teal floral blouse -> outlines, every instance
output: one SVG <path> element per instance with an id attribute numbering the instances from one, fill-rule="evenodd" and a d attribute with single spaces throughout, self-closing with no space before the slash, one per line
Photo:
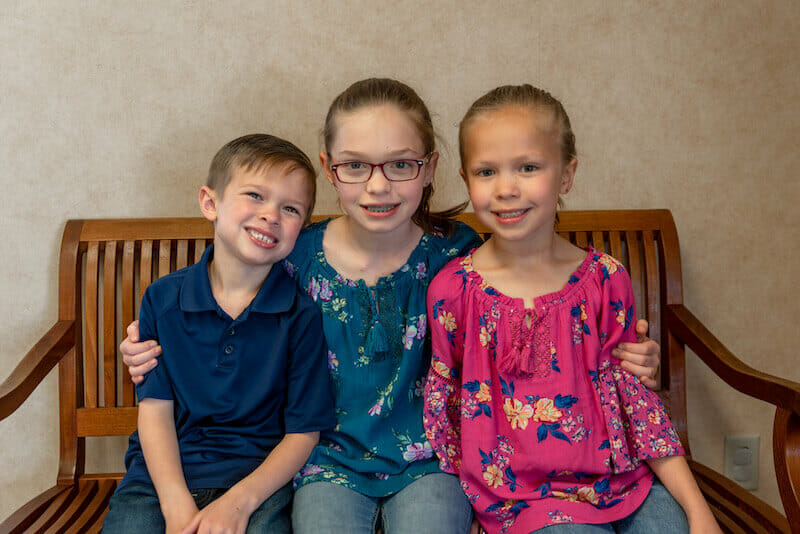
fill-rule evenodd
<path id="1" fill-rule="evenodd" d="M 426 437 L 422 422 L 424 383 L 430 364 L 430 340 L 427 334 L 426 295 L 430 280 L 450 259 L 463 254 L 482 243 L 476 232 L 459 222 L 449 237 L 424 234 L 405 265 L 396 272 L 382 278 L 373 286 L 343 277 L 328 264 L 321 244 L 329 219 L 310 226 L 301 234 L 292 253 L 285 262 L 286 269 L 321 308 L 324 334 L 329 348 L 328 366 L 335 394 L 337 424 L 334 430 L 323 433 L 307 464 L 295 478 L 295 487 L 318 481 L 340 484 L 368 496 L 382 497 L 394 494 L 421 476 L 439 471 L 438 462 Z"/>

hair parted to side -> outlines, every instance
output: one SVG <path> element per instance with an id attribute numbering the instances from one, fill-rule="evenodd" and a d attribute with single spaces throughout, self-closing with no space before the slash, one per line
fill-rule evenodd
<path id="1" fill-rule="evenodd" d="M 418 131 L 426 155 L 436 150 L 435 135 L 429 110 L 423 101 L 413 89 L 400 81 L 384 78 L 369 78 L 354 83 L 334 99 L 328 111 L 322 133 L 325 150 L 329 152 L 337 133 L 336 117 L 341 113 L 351 112 L 369 106 L 391 104 L 408 114 Z M 430 212 L 430 202 L 434 191 L 433 182 L 424 188 L 419 206 L 412 217 L 412 221 L 419 226 L 427 233 L 441 233 L 448 236 L 453 228 L 453 218 L 465 209 L 467 202 L 443 212 Z"/>
<path id="2" fill-rule="evenodd" d="M 495 88 L 477 99 L 468 110 L 459 125 L 459 150 L 461 167 L 465 170 L 465 142 L 467 128 L 474 119 L 482 114 L 508 107 L 515 107 L 549 111 L 558 127 L 560 140 L 562 163 L 565 165 L 577 157 L 575 137 L 569 118 L 561 102 L 546 91 L 528 84 L 520 85 L 506 85 Z M 558 201 L 559 208 L 563 208 L 563 202 L 560 195 Z"/>
<path id="3" fill-rule="evenodd" d="M 210 188 L 222 196 L 236 169 L 266 171 L 272 167 L 285 165 L 287 174 L 299 169 L 305 172 L 310 194 L 310 198 L 305 223 L 309 222 L 315 204 L 316 192 L 316 172 L 310 159 L 304 152 L 291 142 L 268 134 L 250 134 L 235 139 L 229 142 L 218 151 L 212 160 L 206 184 Z"/>

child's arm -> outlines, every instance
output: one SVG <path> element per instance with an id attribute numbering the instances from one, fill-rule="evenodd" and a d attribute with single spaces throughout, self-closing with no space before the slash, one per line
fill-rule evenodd
<path id="1" fill-rule="evenodd" d="M 612 355 L 621 360 L 621 367 L 636 376 L 646 387 L 653 389 L 658 385 L 655 378 L 660 362 L 660 347 L 657 342 L 647 337 L 649 325 L 645 319 L 639 319 L 634 326 L 637 336 L 637 342 L 621 342 L 612 350 Z"/>
<path id="2" fill-rule="evenodd" d="M 681 506 L 686 513 L 691 533 L 714 533 L 721 532 L 711 511 L 696 482 L 684 457 L 680 456 L 671 456 L 647 460 L 648 464 L 665 487 Z"/>
<path id="3" fill-rule="evenodd" d="M 202 527 L 211 532 L 224 531 L 238 534 L 246 532 L 250 516 L 261 504 L 292 479 L 309 457 L 314 447 L 319 442 L 319 432 L 286 434 L 260 466 L 197 514 L 189 524 L 180 533 L 189 534 L 196 532 Z"/>
<path id="4" fill-rule="evenodd" d="M 446 268 L 436 276 L 429 287 L 427 299 L 429 326 L 431 338 L 431 366 L 425 381 L 423 412 L 423 422 L 427 438 L 439 460 L 440 469 L 445 472 L 458 475 L 461 467 L 461 394 L 462 384 L 461 375 L 464 339 L 460 315 L 461 305 L 459 295 L 463 294 L 463 287 L 456 284 Z M 467 387 L 474 387 L 476 392 L 482 386 L 476 380 Z"/>
<path id="5" fill-rule="evenodd" d="M 186 484 L 182 468 L 173 414 L 173 401 L 151 398 L 145 398 L 139 402 L 138 423 L 139 437 L 147 468 L 156 490 L 165 520 L 168 533 L 176 532 L 183 527 L 194 517 L 198 510 Z"/>

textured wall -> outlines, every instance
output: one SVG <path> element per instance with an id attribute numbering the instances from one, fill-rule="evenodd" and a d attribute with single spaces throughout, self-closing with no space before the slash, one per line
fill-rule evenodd
<path id="1" fill-rule="evenodd" d="M 797 230 L 800 226 L 800 160 L 795 142 L 800 138 L 800 67 L 800 4 L 793 0 L 766 2 L 507 2 L 405 1 L 398 7 L 379 7 L 371 1 L 303 2 L 36 2 L 5 0 L 0 9 L 0 175 L 3 198 L 0 279 L 0 317 L 6 317 L 0 350 L 0 380 L 55 320 L 57 251 L 65 220 L 78 217 L 196 216 L 196 190 L 217 147 L 243 133 L 266 131 L 290 138 L 312 154 L 319 150 L 318 133 L 328 102 L 353 80 L 374 75 L 397 77 L 417 88 L 432 110 L 448 149 L 438 176 L 438 206 L 453 205 L 466 197 L 456 173 L 455 125 L 473 99 L 498 84 L 532 82 L 560 96 L 572 118 L 581 160 L 574 190 L 566 199 L 570 208 L 671 208 L 682 243 L 686 303 L 726 344 L 752 366 L 800 381 L 794 350 L 800 343 L 798 293 L 792 281 L 800 275 Z M 17 413 L 0 423 L 0 518 L 53 483 L 57 465 L 56 382 L 52 374 Z M 710 376 L 701 363 L 689 363 L 692 444 L 695 457 L 721 470 L 724 433 L 762 434 L 760 496 L 780 507 L 771 466 L 771 411 L 763 404 L 745 401 Z M 101 467 L 123 469 L 119 439 L 116 444 L 91 445 L 102 453 Z M 320 183 L 319 213 L 337 210 L 334 196 L 326 183 Z"/>

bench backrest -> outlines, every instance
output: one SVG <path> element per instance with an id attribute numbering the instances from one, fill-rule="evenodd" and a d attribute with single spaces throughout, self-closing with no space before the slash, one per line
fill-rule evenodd
<path id="1" fill-rule="evenodd" d="M 59 319 L 76 321 L 76 348 L 59 363 L 61 446 L 59 481 L 67 481 L 83 474 L 86 436 L 129 435 L 136 427 L 136 405 L 134 388 L 122 363 L 118 345 L 125 336 L 124 327 L 137 317 L 142 293 L 152 280 L 197 261 L 211 241 L 213 234 L 212 225 L 202 218 L 75 220 L 67 222 L 62 242 L 59 279 Z M 625 211 L 561 211 L 557 232 L 579 246 L 591 245 L 623 262 L 631 275 L 638 314 L 650 321 L 650 337 L 662 344 L 662 362 L 659 392 L 684 443 L 688 443 L 686 431 L 686 408 L 683 351 L 676 342 L 662 338 L 661 309 L 663 305 L 682 303 L 681 265 L 676 229 L 670 212 L 666 210 L 629 210 Z M 470 213 L 458 217 L 488 238 L 487 229 Z"/>

